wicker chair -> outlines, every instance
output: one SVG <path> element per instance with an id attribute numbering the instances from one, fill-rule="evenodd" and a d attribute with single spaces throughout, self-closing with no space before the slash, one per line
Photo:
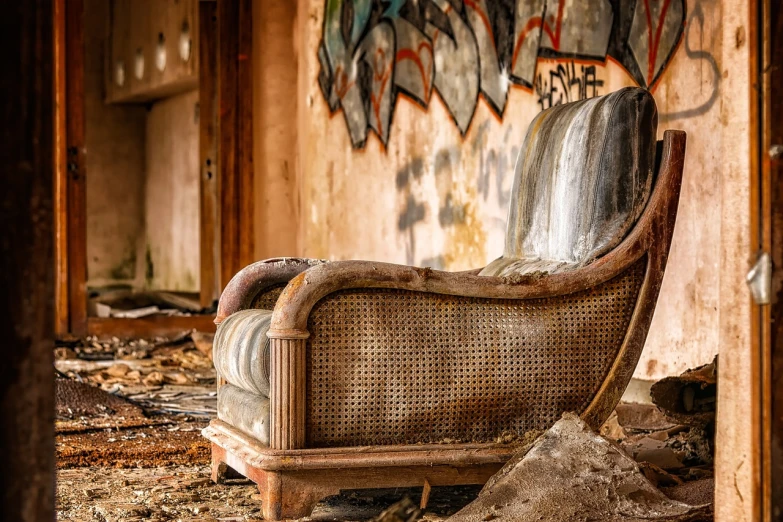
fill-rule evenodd
<path id="1" fill-rule="evenodd" d="M 203 433 L 212 442 L 213 480 L 220 482 L 229 467 L 259 484 L 266 520 L 306 516 L 318 500 L 344 489 L 432 485 L 481 484 L 501 468 L 528 435 L 547 429 L 566 411 L 575 411 L 595 429 L 608 417 L 628 384 L 644 344 L 663 277 L 677 211 L 685 147 L 685 133 L 669 130 L 656 146 L 657 113 L 651 95 L 642 89 L 626 89 L 606 96 L 548 109 L 532 121 L 517 168 L 504 255 L 482 270 L 455 273 L 365 261 L 327 262 L 285 258 L 251 264 L 232 279 L 220 299 L 214 358 L 219 377 L 218 416 Z"/>

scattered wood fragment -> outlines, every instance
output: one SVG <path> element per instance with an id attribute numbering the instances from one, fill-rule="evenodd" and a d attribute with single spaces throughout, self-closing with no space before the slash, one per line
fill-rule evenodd
<path id="1" fill-rule="evenodd" d="M 714 423 L 717 397 L 718 356 L 711 363 L 688 371 L 677 377 L 667 377 L 655 383 L 651 388 L 651 395 L 653 403 L 659 407 L 667 417 L 678 423 L 693 426 L 706 426 Z"/>
<path id="2" fill-rule="evenodd" d="M 421 498 L 419 506 L 421 510 L 425 510 L 428 504 L 431 491 L 431 486 L 428 480 L 425 479 Z"/>
<path id="3" fill-rule="evenodd" d="M 381 513 L 378 517 L 374 519 L 374 522 L 414 522 L 420 519 L 422 515 L 421 511 L 410 498 L 406 497 L 396 503 Z"/>
<path id="4" fill-rule="evenodd" d="M 212 360 L 212 355 L 214 338 L 214 334 L 196 331 L 191 333 L 191 338 L 197 350 Z"/>

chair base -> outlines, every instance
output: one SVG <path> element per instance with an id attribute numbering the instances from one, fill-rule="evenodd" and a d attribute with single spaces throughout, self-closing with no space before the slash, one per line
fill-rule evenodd
<path id="1" fill-rule="evenodd" d="M 432 486 L 483 484 L 503 466 L 524 445 L 520 444 L 457 444 L 390 446 L 372 446 L 291 450 L 272 450 L 221 421 L 215 420 L 202 432 L 212 443 L 212 480 L 221 484 L 230 468 L 257 484 L 262 500 L 262 512 L 265 520 L 297 519 L 310 515 L 316 504 L 325 497 L 338 494 L 341 490 L 379 488 L 424 486 L 425 482 Z"/>

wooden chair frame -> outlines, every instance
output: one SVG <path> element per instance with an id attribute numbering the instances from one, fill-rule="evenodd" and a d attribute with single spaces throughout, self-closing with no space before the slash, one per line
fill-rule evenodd
<path id="1" fill-rule="evenodd" d="M 602 385 L 585 410 L 577 413 L 596 430 L 613 410 L 631 379 L 647 335 L 664 274 L 676 218 L 683 168 L 686 136 L 682 131 L 666 131 L 660 150 L 654 188 L 644 212 L 629 235 L 614 250 L 581 269 L 512 281 L 506 278 L 479 276 L 476 271 L 453 273 L 377 262 L 349 261 L 316 264 L 306 260 L 272 260 L 251 265 L 235 276 L 222 295 L 216 322 L 250 305 L 261 293 L 287 284 L 276 302 L 269 335 L 271 345 L 270 444 L 268 448 L 224 422 L 215 419 L 203 433 L 212 443 L 212 477 L 221 482 L 228 466 L 257 483 L 263 498 L 263 518 L 275 520 L 308 515 L 319 499 L 345 489 L 434 485 L 481 484 L 500 469 L 519 446 L 496 443 L 464 444 L 434 444 L 324 448 L 306 448 L 306 354 L 308 317 L 314 305 L 327 295 L 344 289 L 381 288 L 471 297 L 527 300 L 571 294 L 602 285 L 646 257 L 646 268 L 627 333 Z"/>

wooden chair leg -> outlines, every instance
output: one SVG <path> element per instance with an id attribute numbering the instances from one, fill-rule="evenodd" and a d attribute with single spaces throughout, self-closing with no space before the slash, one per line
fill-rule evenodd
<path id="1" fill-rule="evenodd" d="M 225 484 L 226 475 L 228 470 L 228 466 L 223 462 L 215 459 L 213 454 L 211 466 L 211 478 L 214 483 L 219 484 Z"/>
<path id="2" fill-rule="evenodd" d="M 319 501 L 331 495 L 339 493 L 339 489 L 329 485 L 320 484 L 316 481 L 309 481 L 305 479 L 288 475 L 284 472 L 265 472 L 265 480 L 259 481 L 258 488 L 262 496 L 262 513 L 265 520 L 299 519 L 310 515 Z"/>

